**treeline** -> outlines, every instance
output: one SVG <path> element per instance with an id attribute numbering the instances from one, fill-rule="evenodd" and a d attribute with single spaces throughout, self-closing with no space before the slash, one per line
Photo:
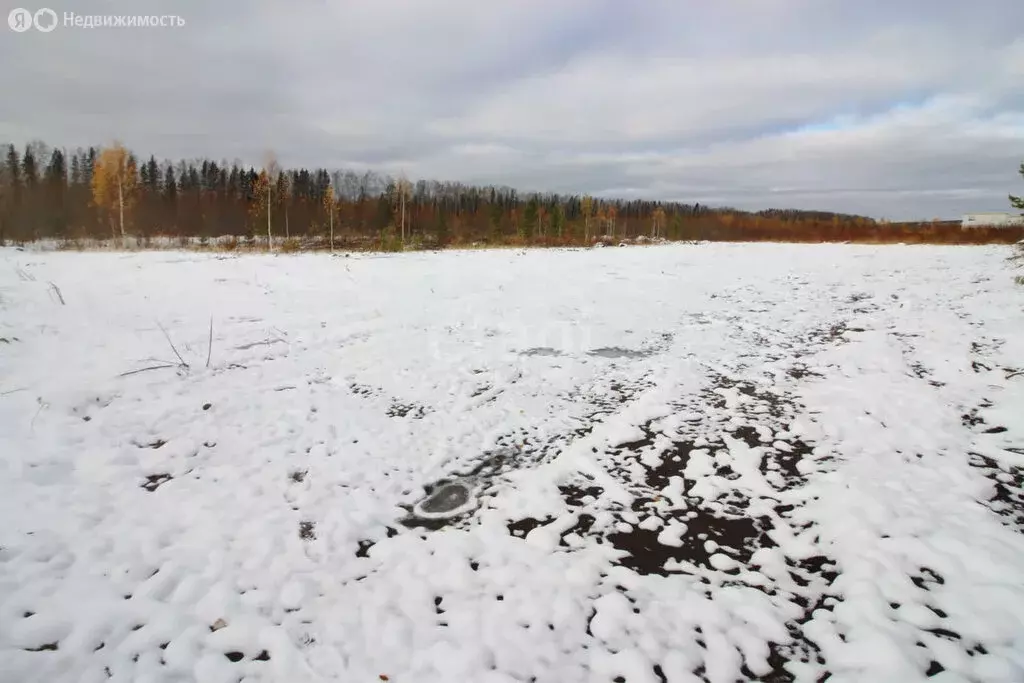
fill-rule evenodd
<path id="1" fill-rule="evenodd" d="M 916 242 L 945 243 L 1014 242 L 1024 237 L 1024 229 L 960 229 L 959 225 L 943 223 L 891 224 L 860 216 L 813 211 L 771 209 L 757 212 L 673 202 L 601 199 L 584 195 L 522 194 L 513 188 L 388 177 L 377 173 L 315 169 L 280 169 L 272 156 L 259 168 L 204 159 L 174 162 L 141 159 L 120 145 L 66 151 L 35 142 L 22 149 L 7 145 L 0 163 L 0 242 L 121 238 L 143 244 L 157 236 L 211 238 L 233 234 L 244 244 L 268 244 L 268 234 L 297 244 L 329 242 L 341 248 L 433 247 L 473 243 L 559 245 L 628 240 L 642 236 L 672 240 Z"/>

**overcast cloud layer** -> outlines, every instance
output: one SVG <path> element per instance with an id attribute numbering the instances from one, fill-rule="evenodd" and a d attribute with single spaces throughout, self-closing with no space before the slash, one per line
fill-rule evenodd
<path id="1" fill-rule="evenodd" d="M 68 0 L 48 5 L 59 14 L 177 14 L 186 20 L 185 28 L 82 29 L 59 26 L 52 33 L 0 31 L 0 141 L 23 143 L 35 138 L 71 147 L 120 139 L 140 154 L 171 158 L 200 156 L 256 163 L 272 148 L 285 166 L 355 167 L 432 178 L 509 185 L 523 189 L 691 201 L 748 208 L 788 207 L 845 211 L 895 219 L 955 217 L 966 211 L 1009 210 L 1006 193 L 1024 191 L 1016 169 L 1024 158 L 1024 3 L 1019 0 L 634 0 L 281 0 L 277 2 Z M 3 17 L 14 7 L 39 7 L 3 0 Z"/>

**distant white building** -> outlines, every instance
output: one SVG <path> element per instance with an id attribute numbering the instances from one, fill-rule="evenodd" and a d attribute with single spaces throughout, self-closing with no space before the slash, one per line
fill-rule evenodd
<path id="1" fill-rule="evenodd" d="M 972 213 L 963 215 L 961 224 L 963 228 L 976 227 L 985 227 L 989 226 L 1004 227 L 1024 225 L 1024 216 L 1005 212 L 983 212 L 979 213 Z"/>

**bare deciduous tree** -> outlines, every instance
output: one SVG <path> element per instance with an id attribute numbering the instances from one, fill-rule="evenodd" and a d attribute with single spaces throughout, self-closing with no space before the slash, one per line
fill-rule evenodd
<path id="1" fill-rule="evenodd" d="M 407 201 L 412 197 L 412 185 L 404 173 L 401 173 L 395 183 L 395 201 L 400 214 L 400 227 L 401 239 L 403 246 L 406 242 L 406 207 Z"/>
<path id="2" fill-rule="evenodd" d="M 268 151 L 265 155 L 264 159 L 263 170 L 266 175 L 266 201 L 267 223 L 268 250 L 272 250 L 272 232 L 271 223 L 272 189 L 277 181 L 280 171 L 280 167 L 273 151 Z"/>
<path id="3" fill-rule="evenodd" d="M 334 253 L 334 219 L 335 207 L 334 191 L 332 186 L 328 186 L 325 190 L 323 198 L 324 207 L 328 214 L 329 222 L 330 249 L 332 254 Z"/>

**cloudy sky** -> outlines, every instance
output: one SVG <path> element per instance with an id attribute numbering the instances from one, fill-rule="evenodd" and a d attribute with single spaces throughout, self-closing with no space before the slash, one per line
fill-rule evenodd
<path id="1" fill-rule="evenodd" d="M 1024 192 L 1017 168 L 1024 159 L 1024 2 L 1017 0 L 308 0 L 229 2 L 217 0 L 51 0 L 56 13 L 179 15 L 187 22 L 182 28 L 76 28 L 59 25 L 52 33 L 0 31 L 0 141 L 23 143 L 36 138 L 69 148 L 120 139 L 138 153 L 162 158 L 205 157 L 257 163 L 272 148 L 283 164 L 368 169 L 420 177 L 509 185 L 523 189 L 665 199 L 752 208 L 785 207 L 827 209 L 898 219 L 949 217 L 976 210 L 1009 210 L 1006 194 Z M 37 10 L 26 0 L 0 0 L 4 15 L 17 6 Z"/>

